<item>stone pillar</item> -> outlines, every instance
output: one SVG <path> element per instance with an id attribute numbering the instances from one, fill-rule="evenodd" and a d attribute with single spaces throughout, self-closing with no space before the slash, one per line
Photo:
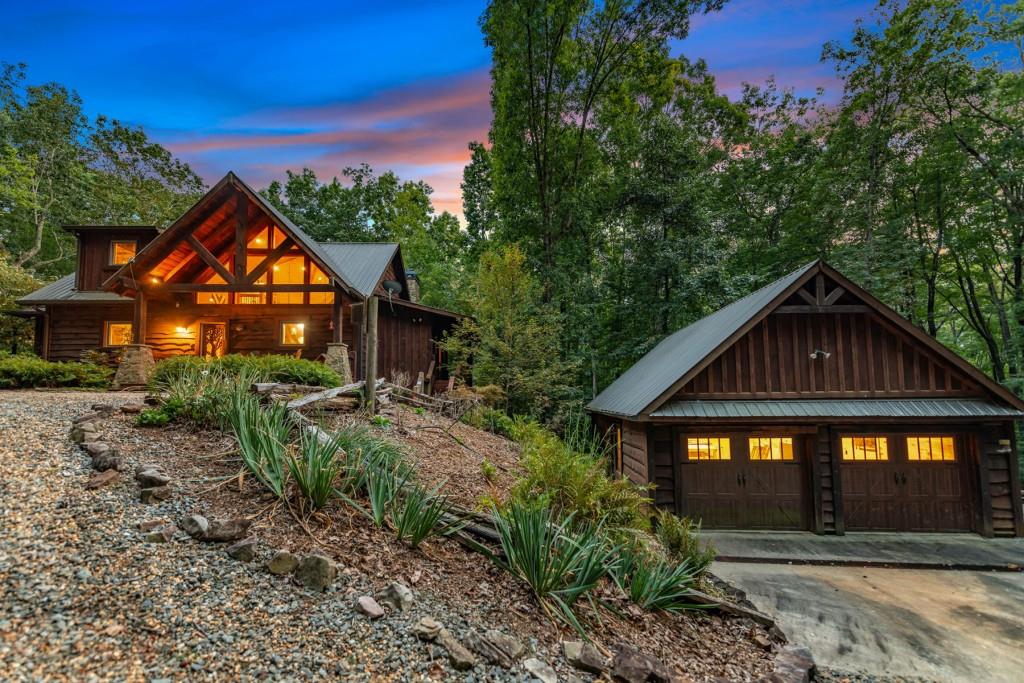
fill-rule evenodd
<path id="1" fill-rule="evenodd" d="M 114 377 L 114 388 L 145 385 L 151 372 L 155 366 L 152 350 L 150 346 L 142 344 L 134 344 L 123 347 L 123 355 Z"/>
<path id="2" fill-rule="evenodd" d="M 325 356 L 325 364 L 336 372 L 341 376 L 343 385 L 352 383 L 352 373 L 349 360 L 348 348 L 347 344 L 338 342 L 327 343 L 327 348 Z"/>

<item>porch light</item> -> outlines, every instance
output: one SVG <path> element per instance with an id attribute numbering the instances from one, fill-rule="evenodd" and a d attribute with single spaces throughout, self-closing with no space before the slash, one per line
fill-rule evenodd
<path id="1" fill-rule="evenodd" d="M 189 333 L 189 331 L 187 327 L 178 326 L 177 328 L 176 326 L 176 333 L 180 335 L 185 335 Z"/>
<path id="2" fill-rule="evenodd" d="M 151 283 L 154 284 L 158 284 L 160 283 L 160 279 L 154 276 L 150 278 Z"/>

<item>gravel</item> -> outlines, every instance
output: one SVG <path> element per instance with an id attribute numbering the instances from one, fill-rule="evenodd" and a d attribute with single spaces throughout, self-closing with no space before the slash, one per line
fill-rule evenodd
<path id="1" fill-rule="evenodd" d="M 437 646 L 416 639 L 412 627 L 425 616 L 437 619 L 460 638 L 473 626 L 438 602 L 418 594 L 412 607 L 372 622 L 354 609 L 355 598 L 373 588 L 364 576 L 344 569 L 325 593 L 313 594 L 293 584 L 290 577 L 270 574 L 265 567 L 274 550 L 260 546 L 253 563 L 230 559 L 223 545 L 200 543 L 179 530 L 169 543 L 147 543 L 139 523 L 160 518 L 171 523 L 194 511 L 194 501 L 180 493 L 152 505 L 140 505 L 138 484 L 129 476 L 96 490 L 84 489 L 92 472 L 87 455 L 67 439 L 73 418 L 89 411 L 92 403 L 139 403 L 140 394 L 23 391 L 0 394 L 0 454 L 5 468 L 0 483 L 0 666 L 3 680 L 144 681 L 289 679 L 514 681 L 527 680 L 527 675 L 482 664 L 457 673 Z M 146 457 L 125 453 L 125 471 L 132 472 Z M 558 667 L 551 654 L 528 641 L 531 653 Z M 149 453 L 147 461 L 159 460 L 159 453 Z"/>

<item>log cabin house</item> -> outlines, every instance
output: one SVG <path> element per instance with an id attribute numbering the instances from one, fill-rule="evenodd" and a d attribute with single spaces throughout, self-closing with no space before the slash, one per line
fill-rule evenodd
<path id="1" fill-rule="evenodd" d="M 698 519 L 708 528 L 805 530 L 837 534 L 852 531 L 976 532 L 984 536 L 1021 536 L 1021 493 L 1014 425 L 1024 414 L 1023 401 L 825 263 L 816 261 L 664 339 L 588 404 L 597 424 L 617 440 L 615 470 L 639 484 L 653 484 L 655 505 Z"/>
<path id="2" fill-rule="evenodd" d="M 152 361 L 176 355 L 285 354 L 324 360 L 347 376 L 362 379 L 376 356 L 377 377 L 403 373 L 415 380 L 420 372 L 438 383 L 446 380 L 445 360 L 436 342 L 462 315 L 418 303 L 418 280 L 405 270 L 399 244 L 316 242 L 234 174 L 229 173 L 167 229 L 135 226 L 67 226 L 78 238 L 77 271 L 19 299 L 23 314 L 36 319 L 36 353 L 49 360 L 76 360 L 87 350 L 124 352 L 116 381 L 122 384 L 137 384 Z M 376 339 L 372 355 L 366 343 Z"/>

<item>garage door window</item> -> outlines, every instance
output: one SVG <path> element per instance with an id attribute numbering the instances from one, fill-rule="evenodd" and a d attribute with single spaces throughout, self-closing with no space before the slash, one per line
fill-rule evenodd
<path id="1" fill-rule="evenodd" d="M 918 436 L 907 437 L 907 456 L 909 461 L 955 461 L 954 437 Z"/>
<path id="2" fill-rule="evenodd" d="M 753 437 L 748 439 L 749 447 L 749 457 L 751 461 L 793 461 L 793 437 Z"/>
<path id="3" fill-rule="evenodd" d="M 688 460 L 730 460 L 731 458 L 729 438 L 725 437 L 687 437 L 687 456 Z"/>
<path id="4" fill-rule="evenodd" d="M 888 439 L 884 437 L 864 436 L 866 437 L 845 437 L 841 438 L 842 460 L 847 461 L 888 461 Z"/>

